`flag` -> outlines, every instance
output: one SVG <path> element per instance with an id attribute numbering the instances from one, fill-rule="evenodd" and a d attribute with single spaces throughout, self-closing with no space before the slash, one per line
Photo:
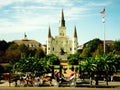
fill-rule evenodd
<path id="1" fill-rule="evenodd" d="M 105 8 L 99 12 L 102 14 L 105 14 Z"/>

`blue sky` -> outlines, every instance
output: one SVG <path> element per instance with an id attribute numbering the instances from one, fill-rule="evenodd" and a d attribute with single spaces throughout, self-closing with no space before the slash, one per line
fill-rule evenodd
<path id="1" fill-rule="evenodd" d="M 13 41 L 11 40 L 19 39 L 23 39 L 24 32 L 26 32 L 28 39 L 34 39 L 38 41 L 43 44 L 46 44 L 48 29 L 48 28 L 50 24 L 52 36 L 53 35 L 54 36 L 58 35 L 58 32 L 59 22 L 62 8 L 64 11 L 64 15 L 66 23 L 66 31 L 68 36 L 72 39 L 73 35 L 74 27 L 76 25 L 78 37 L 78 40 L 80 45 L 85 43 L 86 42 L 95 38 L 100 38 L 101 40 L 105 39 L 103 37 L 104 28 L 103 24 L 101 20 L 102 18 L 102 14 L 101 16 L 100 12 L 104 7 L 105 5 L 106 9 L 106 14 L 105 12 L 106 17 L 106 21 L 105 25 L 106 29 L 106 39 L 109 40 L 119 40 L 120 38 L 120 11 L 119 13 L 120 7 L 120 0 L 0 0 L 0 40 Z"/>

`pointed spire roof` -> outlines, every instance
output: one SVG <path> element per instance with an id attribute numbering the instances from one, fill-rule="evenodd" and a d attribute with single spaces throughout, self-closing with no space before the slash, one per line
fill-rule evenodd
<path id="1" fill-rule="evenodd" d="M 64 20 L 64 13 L 62 8 L 62 10 L 61 21 Z"/>
<path id="2" fill-rule="evenodd" d="M 76 25 L 74 28 L 74 38 L 77 38 L 77 36 Z"/>
<path id="3" fill-rule="evenodd" d="M 51 38 L 51 30 L 49 25 L 48 32 L 48 37 Z"/>
<path id="4" fill-rule="evenodd" d="M 64 26 L 65 27 L 64 13 L 62 8 L 61 18 L 60 25 L 60 26 Z"/>

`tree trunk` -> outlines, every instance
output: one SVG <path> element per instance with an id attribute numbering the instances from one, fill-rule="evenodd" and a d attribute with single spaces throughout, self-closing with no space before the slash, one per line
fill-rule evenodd
<path id="1" fill-rule="evenodd" d="M 106 78 L 106 84 L 108 87 L 108 72 L 106 70 L 105 80 Z"/>
<path id="2" fill-rule="evenodd" d="M 95 75 L 95 85 L 98 85 L 98 75 Z"/>
<path id="3" fill-rule="evenodd" d="M 92 85 L 92 77 L 90 75 L 90 85 Z"/>
<path id="4" fill-rule="evenodd" d="M 90 72 L 90 85 L 92 85 L 92 72 Z"/>
<path id="5" fill-rule="evenodd" d="M 59 69 L 60 75 L 60 79 L 62 76 L 62 65 L 60 65 L 60 71 Z"/>
<path id="6" fill-rule="evenodd" d="M 54 66 L 52 66 L 52 80 L 54 77 Z"/>

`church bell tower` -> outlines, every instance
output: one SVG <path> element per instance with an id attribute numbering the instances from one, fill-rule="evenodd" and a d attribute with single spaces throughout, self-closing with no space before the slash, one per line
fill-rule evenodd
<path id="1" fill-rule="evenodd" d="M 62 10 L 60 23 L 59 30 L 59 36 L 63 37 L 66 36 L 66 29 L 65 25 L 64 14 L 63 10 Z"/>

